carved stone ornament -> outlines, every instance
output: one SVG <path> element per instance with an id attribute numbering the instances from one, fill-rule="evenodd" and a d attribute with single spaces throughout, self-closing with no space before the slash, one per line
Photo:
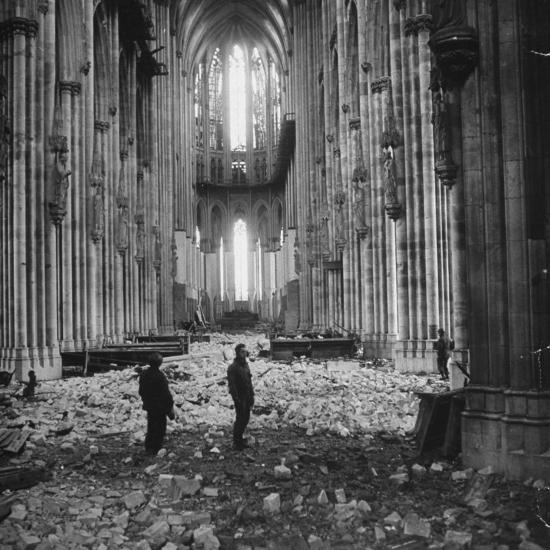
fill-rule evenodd
<path id="1" fill-rule="evenodd" d="M 354 118 L 349 120 L 349 126 L 350 130 L 356 131 L 361 129 L 361 119 L 359 118 Z"/>
<path id="2" fill-rule="evenodd" d="M 59 89 L 61 93 L 68 93 L 74 96 L 81 94 L 81 86 L 80 82 L 74 81 L 59 81 Z"/>
<path id="3" fill-rule="evenodd" d="M 134 218 L 136 225 L 136 250 L 135 259 L 137 263 L 141 263 L 144 259 L 145 249 L 145 236 L 144 217 L 144 213 L 137 213 Z"/>
<path id="4" fill-rule="evenodd" d="M 157 225 L 153 226 L 154 244 L 154 249 L 153 266 L 156 271 L 159 272 L 161 267 L 162 253 L 162 245 L 160 235 L 160 227 Z"/>
<path id="5" fill-rule="evenodd" d="M 335 158 L 339 159 L 341 156 L 341 152 L 340 148 L 336 148 L 333 150 L 334 158 Z"/>
<path id="6" fill-rule="evenodd" d="M 8 155 L 9 157 L 9 150 L 11 131 L 9 121 L 7 99 L 8 101 L 8 88 L 6 79 L 0 74 L 0 183 L 4 182 L 6 178 Z"/>
<path id="7" fill-rule="evenodd" d="M 103 159 L 99 144 L 99 140 L 96 136 L 95 140 L 92 166 L 89 178 L 89 184 L 92 190 L 93 195 L 92 214 L 92 227 L 91 236 L 93 243 L 98 244 L 103 239 L 104 231 L 104 178 Z"/>
<path id="8" fill-rule="evenodd" d="M 406 7 L 406 0 L 394 0 L 393 3 L 394 7 L 398 12 Z"/>
<path id="9" fill-rule="evenodd" d="M 476 67 L 478 62 L 479 43 L 476 31 L 470 27 L 445 27 L 432 34 L 428 43 L 435 56 L 439 74 L 440 84 L 443 90 L 447 90 L 461 87 Z"/>
<path id="10" fill-rule="evenodd" d="M 435 166 L 435 171 L 440 183 L 448 187 L 452 187 L 456 181 L 458 167 L 454 162 L 452 156 L 451 125 L 448 111 L 448 107 L 445 98 L 445 92 L 438 91 L 433 97 L 433 111 L 432 122 L 434 127 L 435 149 L 435 155 L 436 159 Z"/>
<path id="11" fill-rule="evenodd" d="M 383 153 L 385 196 L 385 209 L 389 217 L 395 222 L 400 217 L 402 207 L 397 196 L 397 188 L 395 174 L 395 170 L 394 151 L 391 145 L 383 148 Z"/>
<path id="12" fill-rule="evenodd" d="M 80 72 L 86 76 L 87 76 L 91 68 L 91 62 L 88 60 L 83 63 L 83 64 L 80 68 Z"/>
<path id="13" fill-rule="evenodd" d="M 431 14 L 420 14 L 416 16 L 409 18 L 405 21 L 404 28 L 405 34 L 406 36 L 413 35 L 417 35 L 421 32 L 430 32 L 433 27 L 433 22 Z"/>
<path id="14" fill-rule="evenodd" d="M 174 280 L 177 276 L 178 270 L 178 264 L 177 259 L 178 261 L 177 250 L 177 245 L 176 241 L 175 236 L 172 237 L 171 246 L 172 264 L 171 275 Z"/>
<path id="15" fill-rule="evenodd" d="M 371 82 L 371 93 L 381 93 L 382 91 L 389 90 L 391 86 L 391 76 L 383 76 Z"/>
<path id="16" fill-rule="evenodd" d="M 51 219 L 54 225 L 59 225 L 63 220 L 67 211 L 67 197 L 69 185 L 69 178 L 71 171 L 67 169 L 68 151 L 67 140 L 67 136 L 54 136 L 50 138 L 50 144 L 55 156 L 50 178 L 50 198 L 48 205 Z"/>
<path id="17" fill-rule="evenodd" d="M 123 206 L 119 208 L 118 216 L 117 233 L 117 249 L 120 255 L 124 256 L 128 248 L 129 242 L 129 233 L 128 229 L 129 221 L 129 210 L 127 206 Z"/>
<path id="18" fill-rule="evenodd" d="M 0 23 L 0 40 L 8 36 L 23 35 L 31 38 L 36 36 L 38 32 L 39 26 L 38 22 L 35 20 L 19 17 L 13 17 Z"/>
<path id="19" fill-rule="evenodd" d="M 372 69 L 372 64 L 369 62 L 365 61 L 361 63 L 361 68 L 365 74 L 368 74 Z"/>
<path id="20" fill-rule="evenodd" d="M 351 107 L 347 104 L 342 104 L 342 106 L 341 107 L 343 112 L 347 114 L 349 112 L 350 108 Z"/>
<path id="21" fill-rule="evenodd" d="M 330 143 L 332 143 L 334 140 L 334 136 L 330 134 L 326 135 L 326 140 Z"/>
<path id="22" fill-rule="evenodd" d="M 110 123 L 107 121 L 103 121 L 97 120 L 95 121 L 94 122 L 94 130 L 98 133 L 106 133 L 110 128 Z"/>
<path id="23" fill-rule="evenodd" d="M 48 12 L 49 8 L 49 0 L 39 0 L 38 3 L 37 7 L 38 11 L 44 15 Z"/>

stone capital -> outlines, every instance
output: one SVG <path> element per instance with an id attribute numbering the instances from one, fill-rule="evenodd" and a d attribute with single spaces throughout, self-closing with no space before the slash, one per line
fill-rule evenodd
<path id="1" fill-rule="evenodd" d="M 391 76 L 382 76 L 375 80 L 371 84 L 371 93 L 381 93 L 382 91 L 389 90 L 391 86 Z"/>
<path id="2" fill-rule="evenodd" d="M 62 93 L 68 93 L 74 96 L 81 94 L 81 86 L 80 82 L 74 81 L 59 81 L 59 88 Z"/>
<path id="3" fill-rule="evenodd" d="M 36 20 L 20 17 L 14 17 L 0 23 L 0 40 L 8 36 L 23 35 L 27 37 L 34 37 L 38 34 L 39 24 Z"/>
<path id="4" fill-rule="evenodd" d="M 349 126 L 350 130 L 360 130 L 361 128 L 361 119 L 359 118 L 354 118 L 349 120 Z"/>
<path id="5" fill-rule="evenodd" d="M 45 15 L 48 11 L 49 9 L 49 0 L 39 0 L 37 8 L 39 12 Z"/>
<path id="6" fill-rule="evenodd" d="M 94 122 L 94 130 L 99 133 L 106 133 L 110 128 L 110 123 L 106 121 L 103 121 L 97 120 L 95 121 Z"/>

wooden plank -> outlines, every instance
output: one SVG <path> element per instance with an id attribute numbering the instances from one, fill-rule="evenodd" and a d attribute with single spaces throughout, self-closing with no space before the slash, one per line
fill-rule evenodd
<path id="1" fill-rule="evenodd" d="M 10 430 L 5 436 L 1 442 L 0 443 L 0 448 L 4 449 L 6 447 L 18 436 L 19 432 L 19 430 Z"/>
<path id="2" fill-rule="evenodd" d="M 17 437 L 13 439 L 9 446 L 2 449 L 7 452 L 16 454 L 20 452 L 25 444 L 31 433 L 29 430 L 23 430 Z"/>

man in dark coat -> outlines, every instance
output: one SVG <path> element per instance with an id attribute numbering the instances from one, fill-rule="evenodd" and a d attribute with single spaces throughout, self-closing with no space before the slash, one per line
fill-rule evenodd
<path id="1" fill-rule="evenodd" d="M 139 380 L 139 393 L 143 402 L 143 408 L 147 413 L 147 432 L 145 440 L 145 447 L 147 452 L 154 455 L 161 449 L 165 435 L 167 422 L 166 417 L 174 419 L 173 400 L 166 377 L 160 370 L 163 359 L 162 355 L 158 353 L 153 353 L 149 359 L 150 367 L 141 374 Z"/>
<path id="2" fill-rule="evenodd" d="M 249 421 L 251 408 L 254 404 L 254 393 L 251 378 L 251 373 L 247 361 L 248 353 L 245 344 L 240 343 L 235 348 L 236 358 L 228 368 L 227 376 L 229 392 L 234 402 L 236 414 L 233 431 L 233 442 L 235 450 L 243 450 L 247 445 L 246 439 L 242 436 Z"/>
<path id="3" fill-rule="evenodd" d="M 441 327 L 438 331 L 439 338 L 434 344 L 434 348 L 437 353 L 437 358 L 438 370 L 443 380 L 449 380 L 449 373 L 447 365 L 451 356 L 450 352 L 454 347 L 454 342 L 450 339 Z"/>

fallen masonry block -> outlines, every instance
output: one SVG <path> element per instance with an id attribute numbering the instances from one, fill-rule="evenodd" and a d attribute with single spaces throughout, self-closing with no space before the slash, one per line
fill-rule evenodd
<path id="1" fill-rule="evenodd" d="M 19 536 L 20 540 L 19 541 L 18 548 L 21 548 L 23 550 L 33 550 L 41 541 L 41 539 L 34 535 L 24 532 L 20 532 Z"/>
<path id="2" fill-rule="evenodd" d="M 164 520 L 159 520 L 146 529 L 142 534 L 147 540 L 155 545 L 160 545 L 165 542 L 170 532 L 170 528 L 168 523 Z"/>
<path id="3" fill-rule="evenodd" d="M 213 527 L 209 525 L 202 525 L 193 531 L 193 537 L 194 543 L 198 545 L 202 545 L 202 548 L 208 548 L 214 550 L 215 548 L 219 548 L 220 544 L 218 540 L 215 536 L 213 531 Z"/>
<path id="4" fill-rule="evenodd" d="M 132 510 L 138 507 L 146 502 L 146 499 L 142 491 L 135 491 L 130 493 L 123 498 L 124 503 L 126 507 L 130 510 Z"/>
<path id="5" fill-rule="evenodd" d="M 472 541 L 472 534 L 470 533 L 450 530 L 446 532 L 444 540 L 445 548 L 450 548 L 458 550 L 470 548 Z"/>
<path id="6" fill-rule="evenodd" d="M 202 525 L 206 525 L 210 524 L 211 520 L 211 514 L 207 512 L 198 512 L 188 511 L 182 513 L 181 516 L 183 521 L 183 525 L 190 527 L 196 527 Z"/>
<path id="7" fill-rule="evenodd" d="M 177 501 L 183 497 L 195 495 L 201 488 L 201 484 L 200 480 L 194 478 L 192 479 L 185 478 L 184 476 L 177 476 L 173 476 L 171 492 L 172 490 L 172 498 Z"/>
<path id="8" fill-rule="evenodd" d="M 346 503 L 347 499 L 346 500 L 346 495 L 344 489 L 336 489 L 334 492 L 336 500 L 336 502 L 341 504 Z"/>
<path id="9" fill-rule="evenodd" d="M 276 479 L 290 479 L 292 475 L 292 473 L 290 469 L 283 465 L 278 465 L 280 466 L 275 466 L 274 470 L 274 474 Z"/>
<path id="10" fill-rule="evenodd" d="M 426 520 L 421 518 L 415 512 L 409 512 L 403 520 L 404 535 L 410 535 L 419 536 L 425 538 L 429 538 L 431 533 L 431 527 L 430 523 Z"/>
<path id="11" fill-rule="evenodd" d="M 280 495 L 277 493 L 272 493 L 264 498 L 263 503 L 263 509 L 265 513 L 272 514 L 276 514 L 280 512 L 280 508 L 281 504 L 280 499 Z"/>

